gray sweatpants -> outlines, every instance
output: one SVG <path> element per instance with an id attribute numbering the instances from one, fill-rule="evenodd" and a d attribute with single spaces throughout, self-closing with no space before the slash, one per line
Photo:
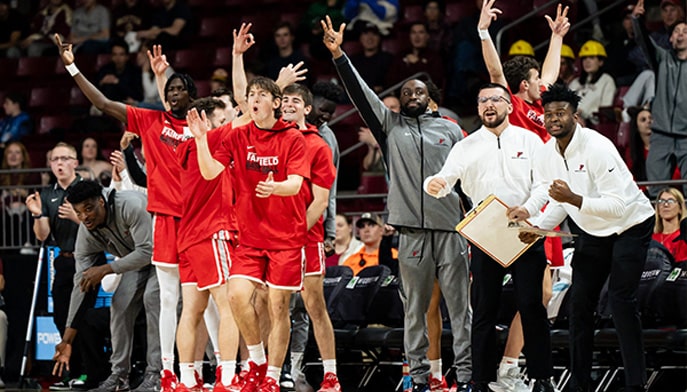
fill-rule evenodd
<path id="1" fill-rule="evenodd" d="M 110 326 L 112 346 L 112 354 L 110 360 L 112 373 L 128 376 L 131 365 L 130 361 L 133 344 L 133 337 L 135 321 L 142 307 L 145 307 L 147 329 L 146 334 L 147 342 L 146 357 L 147 365 L 146 372 L 152 372 L 159 373 L 161 369 L 161 362 L 159 336 L 159 313 L 160 303 L 158 282 L 154 267 L 150 266 L 138 271 L 132 271 L 123 273 L 119 284 L 112 297 Z"/>
<path id="2" fill-rule="evenodd" d="M 427 383 L 430 369 L 427 353 L 429 346 L 426 317 L 432 295 L 434 280 L 437 278 L 448 310 L 453 337 L 454 364 L 458 381 L 471 381 L 471 348 L 470 341 L 471 311 L 469 307 L 469 265 L 466 240 L 456 232 L 450 232 L 402 228 L 399 232 L 399 267 L 401 278 L 402 297 L 404 301 L 405 318 L 404 327 L 404 338 L 405 350 L 410 366 L 410 374 L 416 383 Z"/>

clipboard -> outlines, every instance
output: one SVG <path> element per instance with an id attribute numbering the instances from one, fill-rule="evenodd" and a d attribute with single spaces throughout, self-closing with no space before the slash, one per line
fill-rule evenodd
<path id="1" fill-rule="evenodd" d="M 469 241 L 487 254 L 504 267 L 508 267 L 521 255 L 535 243 L 526 244 L 519 240 L 519 230 L 514 230 L 509 225 L 507 214 L 508 206 L 492 194 L 466 214 L 465 218 L 454 228 Z M 533 226 L 528 222 L 523 220 L 522 225 Z"/>

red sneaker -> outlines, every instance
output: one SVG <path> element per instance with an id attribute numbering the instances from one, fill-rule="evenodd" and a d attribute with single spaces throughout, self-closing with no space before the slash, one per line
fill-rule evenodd
<path id="1" fill-rule="evenodd" d="M 430 377 L 429 381 L 430 387 L 430 391 L 435 392 L 449 392 L 449 390 L 445 377 L 441 376 L 443 377 L 440 379 L 434 378 L 431 374 Z"/>
<path id="2" fill-rule="evenodd" d="M 244 385 L 242 387 L 240 391 L 243 392 L 257 392 L 258 388 L 265 377 L 268 365 L 267 363 L 260 365 L 258 365 L 251 361 L 249 361 L 249 371 L 243 378 Z"/>
<path id="3" fill-rule="evenodd" d="M 261 383 L 260 383 L 258 391 L 261 392 L 280 392 L 280 387 L 278 381 L 271 377 L 265 377 Z"/>
<path id="4" fill-rule="evenodd" d="M 337 375 L 331 372 L 327 372 L 324 376 L 321 386 L 318 392 L 341 392 L 341 387 Z"/>
<path id="5" fill-rule="evenodd" d="M 178 383 L 176 376 L 172 371 L 168 370 L 163 370 L 161 373 L 160 384 L 161 388 L 161 392 L 173 392 L 175 389 Z"/>
<path id="6" fill-rule="evenodd" d="M 185 385 L 185 384 L 181 383 L 177 383 L 174 389 L 174 392 L 202 392 L 203 390 L 202 386 L 196 385 L 190 388 Z"/>

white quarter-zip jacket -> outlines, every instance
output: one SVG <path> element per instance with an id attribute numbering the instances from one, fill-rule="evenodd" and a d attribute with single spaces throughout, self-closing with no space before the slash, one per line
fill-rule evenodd
<path id="1" fill-rule="evenodd" d="M 593 236 L 604 237 L 621 233 L 653 216 L 654 212 L 650 202 L 637 186 L 629 170 L 611 141 L 596 131 L 577 125 L 569 144 L 562 155 L 554 137 L 549 141 L 535 158 L 534 180 L 536 185 L 532 197 L 524 205 L 530 214 L 537 211 L 549 200 L 548 189 L 554 180 L 559 179 L 567 183 L 572 192 L 583 197 L 581 209 L 567 203 L 559 203 L 550 199 L 550 204 L 537 222 L 540 228 L 550 229 L 557 226 L 568 214 L 582 230 Z"/>
<path id="2" fill-rule="evenodd" d="M 544 146 L 541 140 L 535 133 L 510 124 L 499 136 L 488 130 L 483 126 L 455 145 L 452 149 L 440 172 L 424 180 L 423 188 L 426 193 L 428 182 L 435 178 L 443 178 L 448 185 L 436 196 L 440 198 L 448 194 L 460 178 L 462 190 L 477 204 L 492 193 L 509 206 L 520 205 L 529 198 L 532 185 L 533 156 Z"/>

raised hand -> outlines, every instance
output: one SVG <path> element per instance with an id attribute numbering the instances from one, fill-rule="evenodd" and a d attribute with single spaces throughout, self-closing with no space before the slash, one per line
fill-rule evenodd
<path id="1" fill-rule="evenodd" d="M 42 204 L 39 192 L 35 192 L 27 197 L 26 202 L 27 209 L 33 214 L 31 215 L 38 215 L 42 214 Z"/>
<path id="2" fill-rule="evenodd" d="M 193 136 L 197 139 L 204 137 L 209 130 L 209 128 L 207 125 L 209 121 L 204 110 L 200 115 L 195 107 L 193 108 L 187 112 L 187 123 L 190 131 Z"/>
<path id="3" fill-rule="evenodd" d="M 266 198 L 271 196 L 275 189 L 275 184 L 272 171 L 269 171 L 266 181 L 260 181 L 256 187 L 256 196 L 260 198 Z"/>
<path id="4" fill-rule="evenodd" d="M 562 4 L 558 4 L 557 9 L 556 19 L 554 21 L 549 15 L 545 15 L 545 17 L 553 34 L 562 37 L 569 31 L 570 27 L 570 23 L 567 17 L 567 15 L 570 7 L 566 6 L 563 10 Z"/>
<path id="5" fill-rule="evenodd" d="M 281 87 L 284 87 L 297 82 L 305 80 L 306 78 L 304 75 L 308 72 L 308 68 L 302 68 L 305 62 L 301 61 L 295 65 L 291 64 L 281 68 L 279 75 L 276 81 L 276 84 Z"/>
<path id="6" fill-rule="evenodd" d="M 252 25 L 251 23 L 242 23 L 238 33 L 235 28 L 233 31 L 234 40 L 233 51 L 233 55 L 240 55 L 244 53 L 251 47 L 255 44 L 254 36 L 249 31 Z"/>
<path id="7" fill-rule="evenodd" d="M 496 20 L 500 14 L 502 14 L 501 10 L 493 7 L 495 0 L 488 0 L 483 2 L 483 3 L 478 24 L 478 30 L 487 30 L 490 26 L 493 20 Z"/>
<path id="8" fill-rule="evenodd" d="M 645 14 L 644 1 L 645 0 L 638 0 L 637 4 L 635 6 L 632 11 L 632 15 L 635 19 Z"/>
<path id="9" fill-rule="evenodd" d="M 151 68 L 155 75 L 162 76 L 165 72 L 169 65 L 166 58 L 166 55 L 162 54 L 162 50 L 161 45 L 153 45 L 153 53 L 148 49 L 147 54 Z"/>
<path id="10" fill-rule="evenodd" d="M 347 24 L 343 23 L 339 26 L 338 31 L 334 29 L 331 19 L 327 14 L 324 21 L 321 21 L 321 25 L 323 29 L 323 42 L 325 46 L 332 53 L 335 58 L 340 57 L 341 53 L 341 49 L 340 47 L 343 41 L 344 30 Z"/>
<path id="11" fill-rule="evenodd" d="M 61 38 L 59 34 L 55 34 L 54 37 L 57 48 L 58 47 L 60 55 L 66 67 L 74 62 L 74 54 L 72 50 L 72 44 L 68 43 L 63 43 Z"/>
<path id="12" fill-rule="evenodd" d="M 120 148 L 123 150 L 129 147 L 130 144 L 133 139 L 138 138 L 138 135 L 132 132 L 126 131 L 125 131 L 121 139 L 120 140 Z"/>
<path id="13" fill-rule="evenodd" d="M 81 223 L 72 205 L 66 200 L 64 200 L 63 204 L 58 207 L 58 217 L 62 219 L 70 220 L 78 224 Z"/>

